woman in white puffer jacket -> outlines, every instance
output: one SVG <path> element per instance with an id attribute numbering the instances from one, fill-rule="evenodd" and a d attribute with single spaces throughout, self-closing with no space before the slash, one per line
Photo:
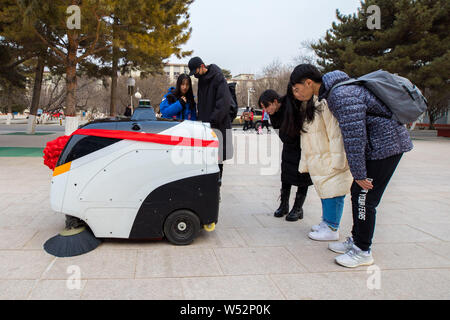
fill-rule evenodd
<path id="1" fill-rule="evenodd" d="M 335 241 L 339 240 L 339 233 L 338 231 L 343 211 L 344 201 L 345 195 L 350 193 L 350 188 L 353 182 L 353 178 L 349 168 L 344 147 L 342 134 L 337 121 L 328 108 L 326 100 L 318 101 L 318 97 L 314 95 L 312 99 L 307 103 L 300 103 L 295 91 L 295 86 L 291 94 L 296 99 L 295 103 L 300 106 L 301 115 L 303 120 L 301 132 L 301 148 L 302 152 L 299 170 L 302 173 L 309 172 L 315 188 L 322 202 L 322 222 L 318 225 L 312 227 L 312 232 L 309 233 L 309 237 L 314 240 L 323 241 Z"/>

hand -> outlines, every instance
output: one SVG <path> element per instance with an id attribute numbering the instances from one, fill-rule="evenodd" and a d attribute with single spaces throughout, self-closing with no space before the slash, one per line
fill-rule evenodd
<path id="1" fill-rule="evenodd" d="M 184 101 L 185 104 L 187 101 L 186 97 L 184 96 L 183 95 L 180 99 Z"/>
<path id="2" fill-rule="evenodd" d="M 355 180 L 358 185 L 364 190 L 369 190 L 373 189 L 372 179 L 366 179 L 364 180 Z"/>

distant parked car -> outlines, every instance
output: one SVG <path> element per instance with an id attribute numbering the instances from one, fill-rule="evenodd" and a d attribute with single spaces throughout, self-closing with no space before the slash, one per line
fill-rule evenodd
<path id="1" fill-rule="evenodd" d="M 262 123 L 262 110 L 256 109 L 254 111 L 253 125 L 257 128 L 256 124 L 257 122 L 260 126 Z M 241 119 L 241 116 L 246 109 L 245 107 L 243 108 L 239 108 L 238 111 L 237 115 L 235 119 L 232 123 L 234 125 L 243 125 L 244 123 L 244 119 Z"/>

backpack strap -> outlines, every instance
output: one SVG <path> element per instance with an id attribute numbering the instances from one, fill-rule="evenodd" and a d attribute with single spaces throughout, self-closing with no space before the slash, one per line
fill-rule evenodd
<path id="1" fill-rule="evenodd" d="M 366 81 L 361 79 L 352 79 L 345 81 L 335 85 L 331 88 L 328 94 L 327 98 L 330 96 L 332 91 L 337 88 L 341 86 L 350 85 L 364 85 Z M 392 119 L 392 117 L 387 116 L 379 114 L 372 113 L 370 112 L 366 112 L 366 115 L 376 117 L 381 117 L 387 119 Z M 367 87 L 365 88 L 370 91 Z"/>
<path id="2" fill-rule="evenodd" d="M 360 79 L 351 79 L 337 84 L 332 87 L 329 92 L 327 96 L 327 98 L 330 96 L 333 90 L 341 86 L 348 85 L 364 85 L 365 81 Z"/>

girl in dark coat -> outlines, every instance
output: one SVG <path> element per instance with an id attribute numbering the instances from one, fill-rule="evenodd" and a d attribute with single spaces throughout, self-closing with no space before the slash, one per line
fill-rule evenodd
<path id="1" fill-rule="evenodd" d="M 282 185 L 280 198 L 281 202 L 280 206 L 274 213 L 274 217 L 282 217 L 286 215 L 286 221 L 296 221 L 303 218 L 303 211 L 302 207 L 306 198 L 308 187 L 312 182 L 308 173 L 301 174 L 298 170 L 301 155 L 300 142 L 300 123 L 299 114 L 295 103 L 287 103 L 290 97 L 286 96 L 282 98 L 273 90 L 266 90 L 259 99 L 259 105 L 269 114 L 272 125 L 274 129 L 279 129 L 279 136 L 283 144 L 281 171 L 281 177 Z M 289 211 L 289 198 L 292 184 L 298 187 L 294 205 L 291 211 Z M 289 126 L 287 121 L 289 118 L 298 119 Z M 293 125 L 298 122 L 298 129 Z"/>

